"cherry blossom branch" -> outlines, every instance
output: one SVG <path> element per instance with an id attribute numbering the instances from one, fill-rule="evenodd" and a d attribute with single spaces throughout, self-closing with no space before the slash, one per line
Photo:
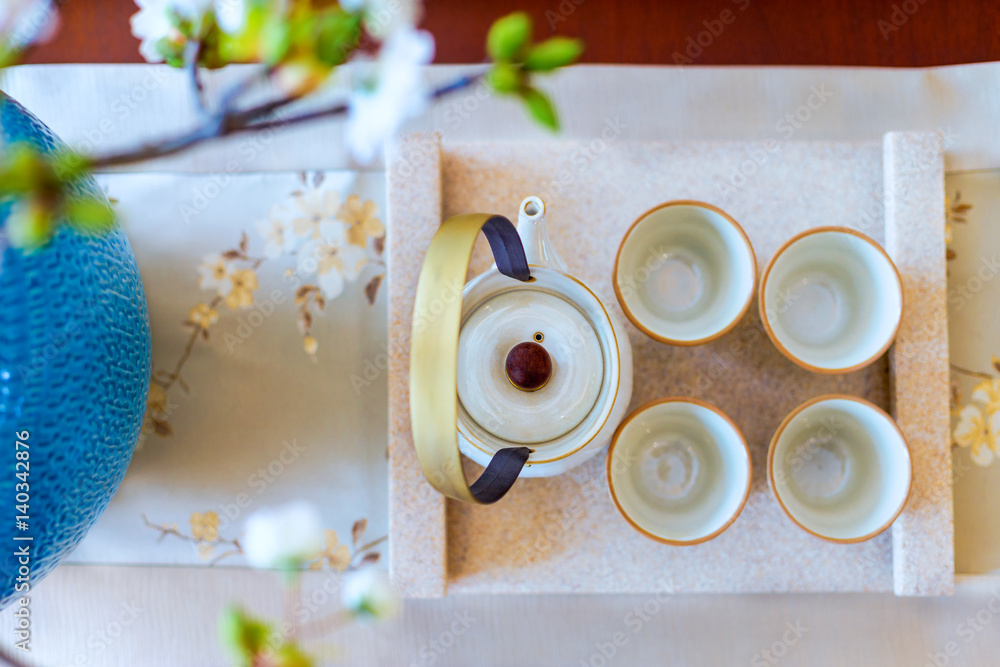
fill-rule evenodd
<path id="1" fill-rule="evenodd" d="M 204 98 L 204 90 L 200 76 L 200 69 L 198 66 L 202 48 L 202 42 L 192 40 L 187 45 L 185 49 L 185 59 L 187 72 L 191 89 L 199 111 L 203 115 L 207 114 L 207 109 Z"/>
<path id="2" fill-rule="evenodd" d="M 357 548 L 351 558 L 351 567 L 355 567 L 354 561 L 358 556 L 362 556 L 362 561 L 365 554 L 375 547 L 387 541 L 388 537 L 387 535 L 376 539 Z"/>
<path id="3" fill-rule="evenodd" d="M 242 547 L 238 538 L 230 539 L 220 536 L 212 541 L 207 541 L 184 533 L 173 526 L 164 524 L 157 524 L 149 520 L 147 516 L 143 513 L 141 516 L 146 526 L 158 531 L 160 534 L 156 541 L 162 541 L 166 536 L 171 535 L 176 537 L 184 541 L 195 544 L 206 544 L 215 545 L 224 544 L 233 546 L 236 551 L 230 553 L 242 553 Z"/>
<path id="4" fill-rule="evenodd" d="M 205 122 L 191 130 L 175 137 L 144 145 L 139 148 L 92 158 L 88 164 L 93 170 L 133 163 L 173 155 L 198 144 L 223 137 L 305 123 L 346 114 L 350 107 L 343 102 L 329 107 L 301 113 L 283 118 L 260 120 L 277 110 L 302 98 L 298 96 L 289 96 L 269 101 L 241 111 L 231 108 L 239 94 L 224 104 L 220 112 L 209 117 Z M 483 78 L 481 73 L 461 77 L 432 91 L 429 98 L 436 100 L 471 86 Z"/>
<path id="5" fill-rule="evenodd" d="M 0 651 L 0 664 L 5 665 L 9 667 L 28 667 L 25 663 L 21 662 L 11 655 L 7 654 L 6 651 Z"/>
<path id="6" fill-rule="evenodd" d="M 952 370 L 958 373 L 977 378 L 988 380 L 992 380 L 995 376 L 988 373 L 966 369 L 951 362 L 950 366 Z"/>
<path id="7" fill-rule="evenodd" d="M 204 337 L 203 328 L 199 326 L 195 326 L 183 351 L 181 356 L 176 363 L 173 371 L 166 374 L 167 381 L 160 384 L 166 392 L 180 379 L 182 370 L 189 358 L 197 341 L 200 337 Z M 208 305 L 210 309 L 213 309 L 222 303 L 222 296 L 216 296 Z"/>
<path id="8" fill-rule="evenodd" d="M 344 104 L 339 104 L 328 108 L 302 113 L 298 115 L 280 119 L 275 119 L 251 124 L 236 131 L 254 131 L 277 128 L 293 124 L 309 122 L 344 114 L 348 111 L 348 106 Z M 459 91 L 475 84 L 482 78 L 483 74 L 464 76 L 448 84 L 435 89 L 430 93 L 430 99 L 435 101 L 452 93 Z"/>

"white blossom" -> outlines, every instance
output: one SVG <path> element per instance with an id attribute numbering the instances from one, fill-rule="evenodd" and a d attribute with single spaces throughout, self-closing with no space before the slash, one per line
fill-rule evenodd
<path id="1" fill-rule="evenodd" d="M 215 9 L 216 21 L 222 31 L 232 34 L 239 33 L 243 28 L 246 18 L 246 11 L 247 9 L 245 0 L 215 0 Z"/>
<path id="2" fill-rule="evenodd" d="M 248 0 L 214 0 L 214 8 L 217 25 L 225 32 L 232 34 L 237 34 L 243 29 L 247 16 Z M 270 0 L 266 3 L 270 11 L 278 14 L 283 13 L 288 10 L 289 0 Z M 254 4 L 261 5 L 259 0 Z"/>
<path id="3" fill-rule="evenodd" d="M 211 290 L 219 290 L 222 297 L 227 294 L 222 291 L 232 271 L 232 267 L 229 261 L 219 253 L 212 253 L 203 256 L 203 262 L 198 266 L 199 278 L 199 285 L 202 289 Z"/>
<path id="4" fill-rule="evenodd" d="M 280 204 L 275 204 L 271 209 L 268 218 L 257 222 L 256 227 L 259 234 L 265 240 L 264 257 L 274 258 L 293 250 L 297 241 L 292 223 L 288 219 L 291 213 L 288 209 Z"/>
<path id="5" fill-rule="evenodd" d="M 141 41 L 139 51 L 148 62 L 155 63 L 164 61 L 164 57 L 159 48 L 160 41 L 165 38 L 172 42 L 181 43 L 186 39 L 173 24 L 172 16 L 197 24 L 201 23 L 205 16 L 213 7 L 213 0 L 135 0 L 140 10 L 130 18 L 131 33 Z"/>
<path id="6" fill-rule="evenodd" d="M 324 548 L 323 533 L 319 512 L 313 504 L 299 500 L 277 507 L 260 509 L 247 518 L 241 543 L 246 559 L 252 567 L 264 569 L 297 566 L 319 554 Z"/>
<path id="7" fill-rule="evenodd" d="M 339 221 L 321 223 L 319 238 L 311 238 L 299 249 L 299 273 L 316 273 L 317 282 L 324 297 L 328 300 L 335 299 L 342 293 L 346 283 L 357 278 L 368 261 L 364 249 L 349 243 L 346 225 Z"/>
<path id="8" fill-rule="evenodd" d="M 353 12 L 364 11 L 365 30 L 377 39 L 384 40 L 397 31 L 415 28 L 422 16 L 422 3 L 416 0 L 340 0 L 340 4 L 346 11 Z"/>
<path id="9" fill-rule="evenodd" d="M 369 567 L 353 572 L 347 576 L 341 593 L 343 606 L 360 620 L 387 620 L 397 616 L 401 607 L 401 601 L 399 595 L 392 586 L 387 575 L 384 571 Z"/>
<path id="10" fill-rule="evenodd" d="M 15 49 L 20 49 L 34 43 L 48 41 L 54 33 L 58 23 L 58 13 L 49 0 L 3 0 L 0 4 L 0 40 Z"/>
<path id="11" fill-rule="evenodd" d="M 421 67 L 432 60 L 434 52 L 433 36 L 424 31 L 408 29 L 393 33 L 382 46 L 375 69 L 376 78 L 373 86 L 363 86 L 351 94 L 349 102 L 349 115 L 345 127 L 347 144 L 355 159 L 362 163 L 369 163 L 380 151 L 385 141 L 393 135 L 406 120 L 422 113 L 427 106 L 428 96 L 421 77 Z"/>

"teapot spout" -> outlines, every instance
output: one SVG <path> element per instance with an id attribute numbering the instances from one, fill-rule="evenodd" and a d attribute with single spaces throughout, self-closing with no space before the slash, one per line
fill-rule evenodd
<path id="1" fill-rule="evenodd" d="M 523 246 L 529 265 L 534 265 L 556 269 L 568 273 L 568 266 L 553 246 L 548 236 L 545 225 L 545 205 L 542 199 L 536 196 L 529 196 L 521 202 L 518 214 L 517 230 Z"/>

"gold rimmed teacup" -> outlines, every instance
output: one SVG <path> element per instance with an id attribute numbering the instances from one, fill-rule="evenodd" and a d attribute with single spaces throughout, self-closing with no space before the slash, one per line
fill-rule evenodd
<path id="1" fill-rule="evenodd" d="M 860 232 L 840 227 L 819 227 L 801 233 L 788 240 L 774 255 L 763 272 L 759 288 L 759 309 L 766 332 L 779 351 L 798 365 L 815 372 L 828 374 L 847 373 L 867 366 L 887 351 L 895 338 L 901 322 L 903 302 L 901 277 L 895 265 L 880 245 Z"/>
<path id="2" fill-rule="evenodd" d="M 613 502 L 626 521 L 646 537 L 668 545 L 694 545 L 716 537 L 732 524 L 741 512 L 748 498 L 752 474 L 749 449 L 738 427 L 718 408 L 700 400 L 687 398 L 665 398 L 642 405 L 626 417 L 612 438 L 606 462 L 607 479 Z"/>
<path id="3" fill-rule="evenodd" d="M 783 510 L 795 524 L 815 536 L 835 543 L 853 543 L 869 540 L 887 529 L 903 510 L 910 491 L 912 474 L 909 448 L 899 427 L 889 415 L 868 401 L 844 394 L 829 394 L 806 401 L 791 412 L 779 426 L 770 444 L 767 463 L 769 485 Z"/>
<path id="4" fill-rule="evenodd" d="M 692 200 L 678 200 L 664 203 L 642 214 L 627 231 L 618 248 L 613 275 L 615 293 L 625 314 L 639 330 L 657 341 L 682 346 L 699 345 L 719 338 L 734 327 L 747 311 L 754 297 L 757 269 L 753 248 L 743 229 L 729 214 L 710 204 Z"/>

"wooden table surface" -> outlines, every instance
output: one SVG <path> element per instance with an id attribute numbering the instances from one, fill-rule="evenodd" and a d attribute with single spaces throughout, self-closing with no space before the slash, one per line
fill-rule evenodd
<path id="1" fill-rule="evenodd" d="M 588 46 L 584 62 L 599 63 L 725 65 L 813 65 L 917 67 L 1000 60 L 1000 4 L 992 0 L 838 0 L 829 3 L 812 0 L 528 0 L 428 0 L 423 26 L 433 33 L 438 43 L 437 63 L 465 63 L 483 60 L 485 29 L 494 18 L 520 8 L 534 15 L 538 37 L 558 32 L 583 38 Z M 35 52 L 29 62 L 140 62 L 136 40 L 131 36 L 127 18 L 137 10 L 133 0 L 70 0 L 62 6 L 62 28 L 56 40 Z"/>

